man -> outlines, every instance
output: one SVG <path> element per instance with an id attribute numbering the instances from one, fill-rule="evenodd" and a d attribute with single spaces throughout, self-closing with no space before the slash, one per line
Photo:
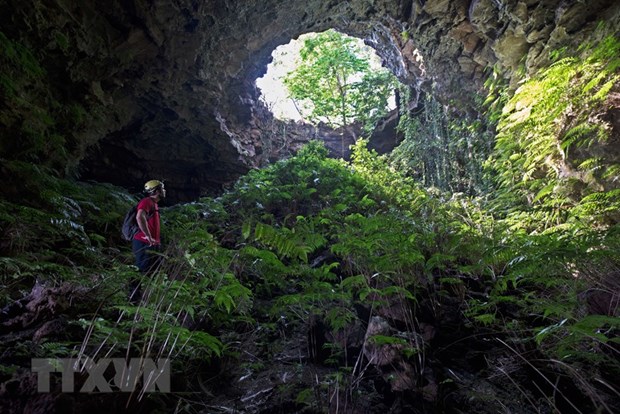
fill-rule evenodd
<path id="1" fill-rule="evenodd" d="M 144 184 L 144 190 L 147 195 L 138 203 L 137 208 L 136 220 L 140 230 L 137 232 L 132 241 L 132 248 L 135 258 L 136 265 L 142 274 L 147 273 L 155 267 L 157 263 L 156 258 L 152 253 L 158 249 L 161 243 L 160 238 L 160 220 L 158 206 L 158 202 L 165 198 L 166 194 L 163 182 L 156 180 L 150 180 Z M 139 281 L 132 281 L 130 294 L 133 301 L 139 300 L 141 296 Z"/>

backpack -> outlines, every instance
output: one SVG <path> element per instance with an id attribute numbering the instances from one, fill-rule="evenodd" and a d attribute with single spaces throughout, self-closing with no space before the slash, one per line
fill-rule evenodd
<path id="1" fill-rule="evenodd" d="M 137 223 L 136 217 L 137 213 L 137 205 L 134 205 L 126 214 L 123 221 L 122 228 L 122 238 L 127 241 L 131 241 L 140 229 Z"/>
<path id="2" fill-rule="evenodd" d="M 133 205 L 130 209 L 126 214 L 124 218 L 121 231 L 123 239 L 127 241 L 132 241 L 134 237 L 140 230 L 136 219 L 137 215 L 137 205 Z M 155 210 L 151 214 L 147 214 L 147 221 L 155 214 Z"/>

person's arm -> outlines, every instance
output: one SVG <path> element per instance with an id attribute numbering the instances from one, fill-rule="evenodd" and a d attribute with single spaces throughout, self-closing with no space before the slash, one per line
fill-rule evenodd
<path id="1" fill-rule="evenodd" d="M 147 217 L 147 212 L 143 209 L 138 209 L 136 216 L 136 220 L 140 230 L 144 233 L 149 245 L 153 245 L 155 242 L 153 239 L 148 226 Z"/>

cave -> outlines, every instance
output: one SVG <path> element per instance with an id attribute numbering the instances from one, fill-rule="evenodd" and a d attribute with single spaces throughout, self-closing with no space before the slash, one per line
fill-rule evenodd
<path id="1" fill-rule="evenodd" d="M 266 73 L 274 49 L 304 35 L 332 29 L 360 39 L 375 50 L 383 63 L 411 92 L 406 110 L 415 111 L 431 98 L 455 118 L 483 120 L 489 113 L 482 103 L 494 85 L 514 94 L 531 78 L 557 64 L 556 57 L 620 34 L 620 3 L 616 0 L 353 0 L 349 1 L 217 0 L 1 0 L 4 12 L 0 18 L 0 75 L 2 135 L 0 143 L 1 207 L 0 274 L 2 307 L 0 317 L 0 410 L 10 412 L 160 412 L 186 406 L 189 412 L 319 412 L 384 413 L 605 412 L 620 407 L 616 381 L 618 346 L 618 175 L 620 171 L 618 66 L 596 109 L 569 110 L 555 124 L 568 125 L 577 115 L 605 128 L 608 140 L 570 150 L 569 156 L 537 160 L 546 167 L 526 172 L 538 180 L 549 170 L 559 178 L 526 194 L 524 210 L 483 210 L 457 190 L 449 194 L 397 180 L 410 194 L 392 194 L 398 190 L 344 166 L 350 152 L 341 148 L 340 131 L 276 119 L 262 101 L 255 81 Z M 59 376 L 51 383 L 57 393 L 40 392 L 30 358 L 68 354 L 67 343 L 79 344 L 96 323 L 120 336 L 133 328 L 123 314 L 140 312 L 127 304 L 122 277 L 135 277 L 129 250 L 114 228 L 148 179 L 166 182 L 168 227 L 193 237 L 187 244 L 171 242 L 168 250 L 175 276 L 162 275 L 161 286 L 204 283 L 200 305 L 176 297 L 168 305 L 182 308 L 169 322 L 178 332 L 198 332 L 210 348 L 207 356 L 173 378 L 173 386 L 198 396 L 195 402 L 164 393 L 138 402 L 126 394 L 65 392 Z M 305 289 L 303 277 L 317 274 L 328 295 L 348 284 L 346 294 L 330 316 L 345 320 L 340 330 L 332 329 L 329 318 L 308 313 L 300 323 L 293 313 L 269 315 L 267 304 Z M 387 155 L 404 139 L 397 128 L 402 106 L 385 118 L 369 138 L 368 148 Z M 536 203 L 557 192 L 564 198 L 545 204 L 557 226 L 543 229 L 533 226 Z M 579 347 L 581 360 L 571 366 L 550 352 L 558 344 Z M 538 279 L 508 272 L 521 265 L 546 273 Z M 495 214 L 512 220 L 477 228 L 478 219 Z M 341 393 L 343 372 L 356 374 L 354 386 Z M 518 159 L 504 134 L 504 160 Z M 410 284 L 389 285 L 391 277 L 402 271 Z M 225 355 L 221 341 L 227 334 L 236 353 Z M 217 298 L 209 277 L 230 290 Z M 577 164 L 588 158 L 604 161 L 589 170 Z M 326 148 L 305 145 L 313 138 L 325 142 Z M 518 185 L 499 191 L 506 201 Z M 594 132 L 586 127 L 574 133 L 578 138 Z M 391 270 L 375 272 L 373 259 Z M 344 342 L 342 356 L 331 351 Z M 355 244 L 358 235 L 372 242 Z M 585 361 L 597 366 L 590 373 Z"/>
<path id="2" fill-rule="evenodd" d="M 349 2 L 313 1 L 292 5 L 277 1 L 254 3 L 235 1 L 184 1 L 174 3 L 142 1 L 104 3 L 96 2 L 4 2 L 5 9 L 12 11 L 1 18 L 3 35 L 33 49 L 45 73 L 29 83 L 24 94 L 26 100 L 55 102 L 54 108 L 40 109 L 58 117 L 67 108 L 77 108 L 81 119 L 46 127 L 46 133 L 60 133 L 70 145 L 60 173 L 115 184 L 135 191 L 151 176 L 167 181 L 174 200 L 192 200 L 201 195 L 216 193 L 243 173 L 294 153 L 307 140 L 305 132 L 289 128 L 284 137 L 272 132 L 284 130 L 259 101 L 255 80 L 264 74 L 274 49 L 303 34 L 332 28 L 362 39 L 376 50 L 386 67 L 413 90 L 430 92 L 463 111 L 478 111 L 472 97 L 480 94 L 489 68 L 494 66 L 507 81 L 516 84 L 519 70 L 532 73 L 549 63 L 551 51 L 561 48 L 576 48 L 594 30 L 599 20 L 617 28 L 618 5 L 610 0 L 588 2 L 544 1 L 511 1 L 500 4 L 490 0 L 458 1 L 353 1 Z M 6 132 L 18 137 L 24 133 L 21 123 L 27 114 L 37 110 L 27 105 L 6 107 L 2 108 Z M 52 163 L 50 154 L 40 154 L 41 164 Z"/>

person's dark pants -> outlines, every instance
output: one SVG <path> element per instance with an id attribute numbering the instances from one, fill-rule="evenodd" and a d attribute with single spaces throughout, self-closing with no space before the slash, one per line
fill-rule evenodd
<path id="1" fill-rule="evenodd" d="M 148 274 L 156 265 L 156 256 L 152 253 L 157 250 L 157 246 L 151 246 L 138 240 L 133 239 L 132 242 L 132 249 L 135 259 L 135 264 L 143 275 Z M 129 298 L 132 303 L 136 303 L 140 301 L 142 295 L 140 283 L 139 279 L 132 279 L 129 284 Z"/>
<path id="2" fill-rule="evenodd" d="M 155 262 L 154 257 L 156 256 L 151 253 L 156 250 L 156 246 L 151 246 L 138 240 L 134 239 L 132 242 L 132 249 L 134 254 L 135 260 L 135 265 L 137 266 L 141 273 L 148 273 Z"/>

